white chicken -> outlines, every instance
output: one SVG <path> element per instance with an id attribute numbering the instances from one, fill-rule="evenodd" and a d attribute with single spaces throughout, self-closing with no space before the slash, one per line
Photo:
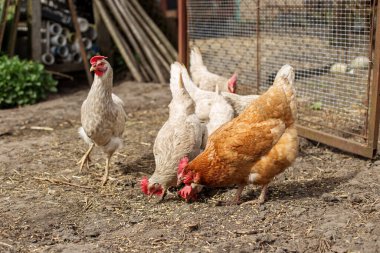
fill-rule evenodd
<path id="1" fill-rule="evenodd" d="M 217 84 L 220 91 L 227 92 L 236 93 L 237 83 L 237 75 L 235 72 L 230 79 L 218 75 L 210 72 L 204 64 L 201 53 L 198 47 L 194 47 L 191 51 L 190 60 L 190 71 L 193 82 L 198 85 L 200 89 L 204 90 L 213 91 Z"/>
<path id="2" fill-rule="evenodd" d="M 210 112 L 209 116 L 209 120 L 206 125 L 206 131 L 203 138 L 202 148 L 205 148 L 207 142 L 208 136 L 209 136 L 217 129 L 223 124 L 228 122 L 234 118 L 234 111 L 232 107 L 220 94 L 218 88 L 218 84 L 217 86 L 216 84 L 214 97 L 211 102 Z"/>
<path id="3" fill-rule="evenodd" d="M 88 162 L 89 156 L 95 145 L 101 147 L 106 156 L 106 161 L 105 172 L 101 182 L 104 186 L 108 179 L 110 159 L 114 152 L 123 145 L 122 135 L 124 131 L 125 124 L 127 117 L 123 107 L 124 105 L 123 101 L 112 92 L 113 80 L 113 72 L 112 68 L 104 56 L 95 56 L 90 59 L 91 66 L 92 65 L 90 70 L 95 72 L 95 77 L 90 90 L 86 99 L 83 103 L 81 109 L 81 119 L 82 127 L 79 128 L 79 133 L 83 140 L 91 146 L 78 163 L 81 171 L 85 163 Z"/>
<path id="4" fill-rule="evenodd" d="M 141 188 L 144 193 L 148 195 L 160 195 L 162 200 L 165 196 L 169 187 L 176 186 L 177 180 L 177 169 L 178 163 L 182 157 L 186 156 L 191 159 L 199 154 L 202 142 L 203 127 L 194 113 L 194 103 L 184 87 L 181 75 L 181 65 L 175 62 L 171 67 L 170 87 L 173 98 L 169 105 L 169 117 L 158 133 L 154 145 L 153 149 L 155 160 L 156 168 L 153 174 L 149 179 L 143 178 L 141 182 Z"/>
<path id="5" fill-rule="evenodd" d="M 193 83 L 185 66 L 181 66 L 182 71 L 182 75 L 185 87 L 194 101 L 195 103 L 195 113 L 199 119 L 203 122 L 208 122 L 210 118 L 209 119 L 211 107 L 216 93 L 210 91 L 206 91 L 199 88 Z M 227 101 L 232 107 L 234 111 L 235 116 L 241 113 L 251 102 L 259 97 L 259 95 L 247 95 L 245 96 L 234 94 L 227 92 L 221 92 L 220 95 L 227 100 Z"/>

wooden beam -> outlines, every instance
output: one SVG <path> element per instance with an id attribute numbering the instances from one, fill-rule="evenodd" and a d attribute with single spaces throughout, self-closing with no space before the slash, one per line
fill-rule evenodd
<path id="1" fill-rule="evenodd" d="M 188 52 L 187 21 L 186 0 L 178 0 L 178 61 L 188 66 L 188 56 L 187 52 Z"/>
<path id="2" fill-rule="evenodd" d="M 132 0 L 128 2 L 131 4 L 133 4 L 136 9 L 138 14 L 142 16 L 140 17 L 143 18 L 146 23 L 152 30 L 164 45 L 168 50 L 173 58 L 175 59 L 177 56 L 177 52 L 167 39 L 165 35 L 163 33 L 154 22 L 148 15 L 141 6 L 138 1 L 139 0 Z"/>
<path id="3" fill-rule="evenodd" d="M 308 128 L 303 126 L 297 125 L 297 129 L 299 136 L 318 142 L 340 149 L 344 151 L 362 156 L 369 158 L 373 158 L 376 153 L 376 149 L 374 149 L 365 144 L 361 144 L 357 142 L 326 133 L 321 131 Z"/>
<path id="4" fill-rule="evenodd" d="M 104 1 L 98 0 L 94 0 L 94 4 L 95 3 L 102 18 L 105 23 L 107 28 L 111 35 L 113 40 L 118 48 L 122 56 L 134 79 L 139 82 L 142 82 L 143 79 L 138 69 L 137 70 L 137 65 L 134 58 L 130 56 L 129 51 L 128 53 L 129 48 L 126 42 L 122 36 L 121 35 L 116 26 L 109 15 L 106 11 L 104 3 Z"/>
<path id="5" fill-rule="evenodd" d="M 13 56 L 14 55 L 14 51 L 17 38 L 17 30 L 19 22 L 21 5 L 21 0 L 17 0 L 16 3 L 15 9 L 15 13 L 13 19 L 11 27 L 10 37 L 8 43 L 8 54 L 9 56 Z"/>
<path id="6" fill-rule="evenodd" d="M 29 42 L 30 49 L 31 59 L 37 62 L 40 62 L 41 60 L 42 49 L 41 44 L 41 2 L 39 1 L 32 0 L 28 0 L 27 5 L 27 11 L 28 29 L 30 44 Z"/>
<path id="7" fill-rule="evenodd" d="M 379 30 L 380 24 L 380 18 L 377 18 L 375 28 L 376 26 L 375 43 L 375 49 L 374 56 L 372 84 L 367 92 L 370 94 L 368 130 L 368 138 L 369 146 L 373 149 L 377 149 L 378 143 L 379 132 L 380 108 L 380 28 Z M 380 10 L 380 5 L 377 5 L 377 14 Z"/>
<path id="8" fill-rule="evenodd" d="M 1 15 L 0 28 L 0 50 L 1 52 L 3 38 L 4 36 L 5 29 L 6 25 L 7 17 L 7 13 L 10 1 L 11 0 L 5 0 L 3 6 L 3 7 Z"/>
<path id="9" fill-rule="evenodd" d="M 102 53 L 107 54 L 108 60 L 112 67 L 114 65 L 113 54 L 114 54 L 113 43 L 112 38 L 105 24 L 105 23 L 101 17 L 101 15 L 98 10 L 95 3 L 93 3 L 93 9 L 95 25 L 97 32 L 98 35 L 96 39 L 96 43 L 100 48 Z"/>
<path id="10" fill-rule="evenodd" d="M 141 59 L 141 63 L 137 64 L 141 69 L 146 69 L 145 74 L 141 71 L 145 81 L 153 80 L 157 82 L 157 78 L 147 60 L 141 48 L 140 47 L 144 47 L 144 43 L 140 43 L 134 36 L 130 28 L 130 23 L 128 27 L 128 23 L 126 17 L 124 16 L 128 14 L 123 10 L 121 3 L 118 1 L 108 2 L 109 7 L 112 12 L 124 35 L 129 41 L 131 45 L 131 49 L 137 54 L 137 58 Z M 132 52 L 131 50 L 132 58 L 133 56 Z"/>
<path id="11" fill-rule="evenodd" d="M 73 0 L 67 0 L 67 3 L 69 7 L 74 28 L 75 32 L 75 40 L 78 44 L 79 42 L 80 51 L 83 63 L 86 73 L 87 79 L 90 86 L 93 82 L 93 78 L 91 73 L 90 72 L 90 67 L 87 58 L 87 54 L 85 48 L 83 44 L 82 38 L 78 22 L 78 17 L 76 11 L 75 4 L 74 6 Z"/>

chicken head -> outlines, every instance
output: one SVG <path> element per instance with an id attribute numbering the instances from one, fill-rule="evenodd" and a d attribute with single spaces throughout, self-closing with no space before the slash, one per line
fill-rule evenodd
<path id="1" fill-rule="evenodd" d="M 237 80 L 237 75 L 235 72 L 232 77 L 228 80 L 228 89 L 230 93 L 234 93 L 236 92 Z"/>
<path id="2" fill-rule="evenodd" d="M 140 183 L 141 189 L 143 192 L 145 194 L 150 196 L 155 195 L 161 195 L 163 194 L 163 190 L 160 184 L 156 183 L 150 183 L 147 177 L 144 177 L 141 181 Z"/>
<path id="3" fill-rule="evenodd" d="M 90 71 L 94 71 L 97 76 L 101 77 L 107 72 L 109 63 L 105 60 L 108 57 L 98 55 L 91 57 L 90 62 L 91 66 Z"/>

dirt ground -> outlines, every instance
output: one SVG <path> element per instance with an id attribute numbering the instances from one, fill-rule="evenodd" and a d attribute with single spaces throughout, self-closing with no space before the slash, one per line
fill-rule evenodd
<path id="1" fill-rule="evenodd" d="M 238 206 L 219 206 L 217 202 L 233 197 L 235 189 L 219 189 L 206 191 L 198 202 L 187 204 L 176 196 L 175 191 L 162 203 L 158 203 L 156 198 L 149 199 L 140 192 L 139 181 L 142 176 L 151 174 L 154 169 L 152 146 L 157 132 L 167 117 L 167 105 L 170 99 L 166 85 L 125 82 L 115 88 L 115 92 L 126 102 L 126 109 L 129 117 L 124 136 L 126 145 L 113 158 L 109 184 L 100 188 L 100 179 L 103 172 L 104 158 L 99 150 L 95 150 L 90 168 L 80 174 L 76 163 L 88 147 L 78 138 L 77 130 L 80 125 L 80 106 L 88 91 L 86 86 L 72 94 L 58 95 L 48 101 L 18 109 L 2 110 L 0 116 L 0 252 L 277 252 L 357 252 L 368 253 L 380 252 L 380 161 L 363 159 L 314 143 L 302 141 L 300 154 L 295 164 L 273 182 L 270 188 L 268 201 L 264 205 Z M 251 186 L 243 191 L 244 200 L 256 199 L 260 190 Z M 40 131 L 34 127 L 44 127 Z"/>

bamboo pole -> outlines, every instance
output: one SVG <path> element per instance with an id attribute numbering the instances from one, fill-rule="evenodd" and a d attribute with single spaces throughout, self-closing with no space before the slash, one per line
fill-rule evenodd
<path id="1" fill-rule="evenodd" d="M 144 30 L 148 36 L 146 37 L 150 37 L 150 38 L 154 44 L 158 49 L 159 52 L 161 52 L 161 56 L 167 60 L 162 64 L 166 65 L 170 66 L 170 65 L 176 58 L 176 56 L 172 56 L 170 52 L 159 38 L 154 32 L 143 17 L 143 16 L 138 13 L 137 9 L 130 1 L 126 1 L 127 7 L 129 7 L 131 12 L 134 16 L 137 21 Z M 166 40 L 166 36 L 164 39 Z"/>
<path id="2" fill-rule="evenodd" d="M 163 33 L 161 31 L 156 25 L 153 21 L 146 13 L 140 5 L 137 0 L 133 0 L 131 1 L 138 13 L 146 22 L 148 25 L 155 33 L 160 39 L 168 50 L 172 57 L 175 59 L 177 58 L 177 52 L 167 39 Z"/>
<path id="3" fill-rule="evenodd" d="M 115 26 L 111 20 L 111 19 L 105 10 L 105 6 L 103 5 L 102 1 L 98 0 L 94 1 L 100 14 L 103 19 L 105 24 L 111 35 L 111 36 L 119 49 L 128 67 L 131 71 L 132 75 L 136 81 L 141 82 L 142 82 L 143 79 L 141 75 L 136 67 L 136 63 L 134 58 L 129 56 L 132 55 L 132 54 L 127 43 L 123 40 L 121 35 L 115 27 Z"/>
<path id="4" fill-rule="evenodd" d="M 21 0 L 17 0 L 16 2 L 15 11 L 11 27 L 11 31 L 10 36 L 8 43 L 8 54 L 11 58 L 14 54 L 14 51 L 17 38 L 17 31 L 20 15 Z"/>
<path id="5" fill-rule="evenodd" d="M 0 50 L 1 52 L 1 48 L 5 30 L 7 18 L 7 13 L 10 2 L 10 0 L 5 0 L 3 4 L 2 15 L 1 13 L 0 30 Z"/>
<path id="6" fill-rule="evenodd" d="M 69 7 L 74 28 L 75 32 L 75 39 L 78 44 L 79 42 L 80 51 L 82 59 L 86 74 L 89 85 L 92 85 L 93 79 L 91 72 L 90 74 L 90 69 L 89 64 L 87 58 L 87 54 L 84 47 L 81 34 L 79 27 L 79 25 L 77 19 L 78 19 L 75 6 L 73 2 L 73 0 L 67 0 L 67 3 Z"/>
<path id="7" fill-rule="evenodd" d="M 158 81 L 157 77 L 154 73 L 145 56 L 140 48 L 140 47 L 133 35 L 122 15 L 123 13 L 118 2 L 116 1 L 110 1 L 108 0 L 108 5 L 110 9 L 114 15 L 121 29 L 130 43 L 133 49 L 138 55 L 141 61 L 140 70 L 146 70 L 140 72 L 144 75 L 146 75 L 146 79 L 149 80 Z"/>
<path id="8" fill-rule="evenodd" d="M 135 21 L 132 15 L 125 5 L 124 5 L 123 11 L 124 9 L 124 16 L 127 22 L 125 23 L 129 24 L 131 29 L 137 40 L 138 40 L 147 56 L 157 76 L 160 83 L 166 83 L 166 81 L 160 68 L 153 54 L 154 49 L 151 45 L 151 47 L 148 46 L 149 42 L 145 36 L 144 38 L 144 34 L 139 31 Z M 116 0 L 115 1 L 120 3 L 120 1 Z M 121 2 L 124 3 L 126 2 Z"/>
<path id="9" fill-rule="evenodd" d="M 187 31 L 187 17 L 186 4 L 186 0 L 178 0 L 178 53 L 178 61 L 188 66 L 188 50 Z"/>
<path id="10" fill-rule="evenodd" d="M 170 64 L 176 59 L 170 57 L 170 52 L 164 48 L 163 47 L 164 53 L 159 52 L 162 51 L 156 46 L 160 46 L 148 36 L 149 32 L 151 32 L 149 27 L 146 27 L 144 21 L 140 19 L 140 17 L 137 13 L 133 6 L 127 1 L 125 1 L 125 8 L 127 8 L 126 12 L 130 11 L 129 12 L 132 18 L 135 22 L 137 26 L 141 28 L 141 33 L 145 40 L 149 45 L 150 48 L 156 49 L 152 51 L 154 55 L 159 61 L 168 73 L 170 72 Z M 167 58 L 165 60 L 165 57 L 169 57 Z"/>

